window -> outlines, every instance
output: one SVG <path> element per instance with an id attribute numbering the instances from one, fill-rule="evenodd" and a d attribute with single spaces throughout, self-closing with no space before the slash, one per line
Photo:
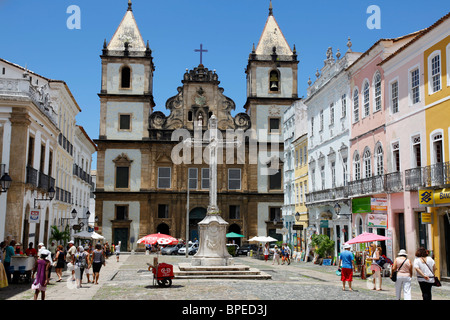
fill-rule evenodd
<path id="1" fill-rule="evenodd" d="M 353 164 L 354 168 L 354 180 L 360 180 L 361 178 L 360 158 L 358 152 L 356 152 L 354 158 Z"/>
<path id="2" fill-rule="evenodd" d="M 413 164 L 416 168 L 420 168 L 421 166 L 421 148 L 420 144 L 421 144 L 420 136 L 417 136 L 412 138 L 413 152 Z"/>
<path id="3" fill-rule="evenodd" d="M 282 178 L 281 173 L 282 171 L 279 167 L 274 174 L 270 175 L 269 176 L 269 189 L 272 190 L 281 190 L 282 188 Z M 269 166 L 270 168 L 270 165 Z"/>
<path id="4" fill-rule="evenodd" d="M 369 150 L 367 149 L 366 149 L 363 155 L 364 168 L 365 178 L 370 178 L 371 176 L 371 154 Z"/>
<path id="5" fill-rule="evenodd" d="M 346 117 L 346 111 L 347 107 L 346 94 L 343 94 L 341 97 L 341 116 L 342 118 Z"/>
<path id="6" fill-rule="evenodd" d="M 127 167 L 117 166 L 116 169 L 116 188 L 129 188 L 129 171 L 130 167 L 126 166 Z"/>
<path id="7" fill-rule="evenodd" d="M 299 161 L 300 161 L 299 165 L 302 166 L 303 164 L 303 150 L 301 147 L 299 150 L 300 155 L 299 156 Z"/>
<path id="8" fill-rule="evenodd" d="M 378 145 L 377 149 L 376 147 L 376 161 L 377 171 L 377 175 L 383 175 L 384 171 L 383 158 L 383 150 L 381 145 Z"/>
<path id="9" fill-rule="evenodd" d="M 303 150 L 304 160 L 304 165 L 308 164 L 307 163 L 307 150 L 305 145 L 304 148 L 304 152 Z"/>
<path id="10" fill-rule="evenodd" d="M 5 75 L 6 69 L 4 68 L 2 68 L 2 74 Z"/>
<path id="11" fill-rule="evenodd" d="M 280 118 L 270 118 L 269 121 L 269 133 L 273 134 L 277 134 L 280 133 Z"/>
<path id="12" fill-rule="evenodd" d="M 354 122 L 358 122 L 359 120 L 359 100 L 358 102 L 359 96 L 358 89 L 356 88 L 353 95 L 353 108 Z"/>
<path id="13" fill-rule="evenodd" d="M 163 219 L 165 219 L 169 218 L 169 205 L 165 204 L 158 204 L 158 218 Z"/>
<path id="14" fill-rule="evenodd" d="M 377 72 L 375 76 L 374 83 L 374 87 L 375 107 L 375 111 L 377 111 L 381 110 L 381 77 L 380 73 Z"/>
<path id="15" fill-rule="evenodd" d="M 439 134 L 435 134 L 432 138 L 433 147 L 434 159 L 434 164 L 437 163 L 442 163 L 443 161 L 443 156 L 442 151 L 443 147 L 442 142 L 443 137 L 442 133 L 437 133 Z"/>
<path id="16" fill-rule="evenodd" d="M 320 127 L 319 131 L 323 131 L 324 127 L 324 112 L 322 109 L 320 112 Z"/>
<path id="17" fill-rule="evenodd" d="M 323 191 L 325 188 L 325 167 L 326 166 L 322 165 L 320 170 L 321 180 L 321 187 Z"/>
<path id="18" fill-rule="evenodd" d="M 130 67 L 126 66 L 123 66 L 121 70 L 121 88 L 130 88 L 131 86 L 131 71 Z"/>
<path id="19" fill-rule="evenodd" d="M 399 143 L 397 142 L 392 144 L 393 156 L 393 171 L 395 172 L 399 172 L 400 170 L 400 160 Z"/>
<path id="20" fill-rule="evenodd" d="M 115 216 L 116 220 L 128 220 L 128 205 L 116 205 L 116 214 Z"/>
<path id="21" fill-rule="evenodd" d="M 420 89 L 419 84 L 420 86 L 419 74 L 419 70 L 417 67 L 416 69 L 410 72 L 411 90 L 411 98 L 412 104 L 414 104 L 420 102 Z"/>
<path id="22" fill-rule="evenodd" d="M 330 125 L 334 125 L 335 111 L 334 107 L 334 103 L 331 103 L 330 106 Z"/>
<path id="23" fill-rule="evenodd" d="M 315 181 L 315 171 L 314 167 L 311 171 L 311 183 L 312 187 L 315 191 L 316 188 Z"/>
<path id="24" fill-rule="evenodd" d="M 238 205 L 230 205 L 229 208 L 229 219 L 240 219 L 240 206 Z"/>
<path id="25" fill-rule="evenodd" d="M 369 104 L 370 98 L 370 88 L 369 83 L 367 80 L 364 85 L 363 93 L 364 97 L 364 117 L 368 116 L 370 112 L 370 102 Z"/>
<path id="26" fill-rule="evenodd" d="M 158 168 L 158 188 L 171 188 L 171 168 L 169 167 L 162 167 Z"/>
<path id="27" fill-rule="evenodd" d="M 336 174 L 335 161 L 332 161 L 330 165 L 331 169 L 331 176 L 332 188 L 335 188 L 336 186 Z"/>
<path id="28" fill-rule="evenodd" d="M 431 93 L 438 92 L 441 88 L 441 70 L 440 55 L 439 53 L 434 55 L 431 59 L 431 90 L 432 88 Z"/>
<path id="29" fill-rule="evenodd" d="M 347 184 L 348 178 L 347 179 L 348 165 L 348 158 L 346 157 L 342 159 L 343 163 L 343 178 L 344 186 L 348 185 Z"/>
<path id="30" fill-rule="evenodd" d="M 270 221 L 278 220 L 276 221 L 280 222 L 281 220 L 281 208 L 277 207 L 271 207 L 269 213 Z"/>
<path id="31" fill-rule="evenodd" d="M 119 130 L 130 130 L 131 128 L 131 115 L 129 114 L 120 114 L 119 117 Z"/>
<path id="32" fill-rule="evenodd" d="M 201 175 L 202 173 L 201 180 L 201 188 L 204 189 L 209 189 L 209 182 L 210 184 L 209 175 L 209 168 L 202 168 Z"/>
<path id="33" fill-rule="evenodd" d="M 311 136 L 313 136 L 314 132 L 314 117 L 311 117 Z"/>
<path id="34" fill-rule="evenodd" d="M 272 70 L 270 73 L 270 82 L 269 80 L 270 89 L 269 87 L 270 92 L 278 92 L 279 90 L 279 74 L 277 70 Z"/>
<path id="35" fill-rule="evenodd" d="M 399 111 L 398 104 L 399 103 L 398 98 L 398 81 L 395 81 L 391 83 L 391 107 L 392 113 L 396 113 Z"/>
<path id="36" fill-rule="evenodd" d="M 240 190 L 241 188 L 241 169 L 228 169 L 228 189 L 231 190 Z"/>
<path id="37" fill-rule="evenodd" d="M 196 168 L 190 168 L 188 169 L 189 185 L 189 189 L 197 189 L 198 185 L 198 169 Z"/>

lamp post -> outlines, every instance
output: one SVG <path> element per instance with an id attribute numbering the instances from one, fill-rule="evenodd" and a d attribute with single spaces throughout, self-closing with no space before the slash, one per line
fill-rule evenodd
<path id="1" fill-rule="evenodd" d="M 48 197 L 50 198 L 46 199 L 48 198 L 38 199 L 34 199 L 34 209 L 36 209 L 36 201 L 52 201 L 55 195 L 55 191 L 53 187 L 50 187 L 48 190 Z M 2 189 L 3 187 L 3 181 L 2 183 Z M 3 180 L 3 177 L 2 178 Z"/>
<path id="2" fill-rule="evenodd" d="M 12 180 L 8 173 L 4 173 L 4 174 L 0 179 L 1 190 L 0 193 L 1 195 L 1 192 L 7 192 L 10 187 Z"/>
<path id="3" fill-rule="evenodd" d="M 338 204 L 340 203 L 335 202 L 337 203 L 334 205 L 334 209 L 336 214 L 337 215 L 339 216 L 341 208 L 342 207 Z"/>

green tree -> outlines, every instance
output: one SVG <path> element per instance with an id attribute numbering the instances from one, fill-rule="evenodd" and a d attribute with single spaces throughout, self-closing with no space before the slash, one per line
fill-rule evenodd
<path id="1" fill-rule="evenodd" d="M 51 235 L 49 240 L 51 241 L 54 240 L 58 243 L 59 243 L 63 242 L 65 246 L 66 244 L 70 239 L 70 231 L 69 226 L 66 226 L 66 227 L 64 231 L 60 231 L 56 226 L 51 226 Z"/>
<path id="2" fill-rule="evenodd" d="M 334 248 L 335 242 L 329 239 L 330 238 L 326 235 L 321 234 L 321 235 L 314 234 L 312 237 L 311 241 L 312 245 L 316 247 L 316 248 L 315 252 L 320 256 L 318 257 L 323 258 L 332 255 Z"/>

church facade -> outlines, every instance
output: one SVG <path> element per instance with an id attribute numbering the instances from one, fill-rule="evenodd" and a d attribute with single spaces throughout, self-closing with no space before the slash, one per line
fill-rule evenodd
<path id="1" fill-rule="evenodd" d="M 166 102 L 167 114 L 154 110 L 153 89 L 154 64 L 149 44 L 144 42 L 134 17 L 130 0 L 127 12 L 109 43 L 105 41 L 102 54 L 102 82 L 100 94 L 100 135 L 98 141 L 96 203 L 97 225 L 100 233 L 113 243 L 122 242 L 122 250 L 143 249 L 135 244 L 141 236 L 159 232 L 176 237 L 194 241 L 198 236 L 197 224 L 205 217 L 209 202 L 209 162 L 208 155 L 209 120 L 213 115 L 217 118 L 218 128 L 224 138 L 217 166 L 217 202 L 222 218 L 229 223 L 227 232 L 236 232 L 248 238 L 258 235 L 276 235 L 276 229 L 282 227 L 281 210 L 283 203 L 282 165 L 283 161 L 282 117 L 285 109 L 297 100 L 297 57 L 285 40 L 270 8 L 268 18 L 259 42 L 250 54 L 246 71 L 248 83 L 245 111 L 232 115 L 236 107 L 235 102 L 224 94 L 225 90 L 220 86 L 219 75 L 202 64 L 181 74 L 181 84 Z"/>

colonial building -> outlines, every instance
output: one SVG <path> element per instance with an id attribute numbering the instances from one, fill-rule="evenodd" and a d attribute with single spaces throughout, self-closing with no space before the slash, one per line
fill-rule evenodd
<path id="1" fill-rule="evenodd" d="M 8 172 L 13 181 L 9 190 L 1 195 L 0 224 L 0 239 L 14 239 L 25 246 L 29 243 L 47 242 L 51 234 L 51 225 L 61 230 L 70 218 L 70 214 L 73 208 L 71 192 L 72 186 L 73 146 L 75 131 L 75 116 L 81 110 L 67 85 L 64 81 L 49 79 L 8 61 L 0 59 L 0 106 L 2 117 L 1 124 L 1 158 L 4 165 L 4 172 Z M 38 208 L 39 214 L 31 214 L 34 210 Z M 92 153 L 87 158 L 90 163 Z"/>
<path id="2" fill-rule="evenodd" d="M 333 55 L 332 48 L 328 48 L 323 67 L 316 72 L 316 78 L 314 82 L 308 81 L 307 97 L 304 102 L 307 106 L 308 138 L 308 193 L 306 197 L 306 204 L 309 216 L 309 235 L 315 232 L 328 235 L 335 243 L 335 254 L 340 253 L 342 243 L 351 239 L 351 204 L 348 197 L 347 188 L 349 177 L 349 171 L 350 107 L 350 83 L 347 69 L 362 53 L 352 52 L 350 39 L 348 39 L 346 52 L 342 57 L 339 50 Z"/>
<path id="3" fill-rule="evenodd" d="M 110 242 L 122 241 L 123 250 L 136 248 L 135 243 L 139 237 L 152 233 L 160 232 L 185 239 L 187 230 L 189 241 L 198 238 L 197 224 L 205 217 L 209 201 L 209 164 L 206 151 L 209 141 L 209 119 L 213 115 L 217 118 L 219 129 L 224 139 L 218 161 L 218 204 L 221 215 L 229 224 L 228 231 L 243 234 L 248 238 L 257 235 L 275 234 L 274 217 L 280 220 L 283 201 L 281 166 L 276 165 L 282 157 L 281 119 L 284 109 L 297 99 L 297 57 L 288 46 L 272 14 L 272 7 L 259 44 L 250 55 L 247 69 L 248 87 L 248 98 L 245 108 L 247 112 L 234 115 L 235 102 L 224 94 L 225 89 L 220 87 L 219 74 L 201 64 L 181 74 L 181 86 L 173 90 L 177 93 L 166 101 L 167 114 L 159 111 L 153 112 L 153 74 L 154 68 L 149 42 L 145 44 L 139 31 L 129 2 L 128 10 L 109 44 L 105 42 L 102 57 L 102 87 L 99 95 L 101 108 L 100 135 L 97 141 L 98 147 L 96 202 L 96 211 L 100 231 Z M 255 151 L 266 153 L 270 135 L 277 149 L 265 156 L 262 166 Z M 259 172 L 273 163 L 273 175 Z M 241 134 L 245 139 L 236 138 L 231 136 Z M 263 131 L 260 138 L 258 130 Z"/>

